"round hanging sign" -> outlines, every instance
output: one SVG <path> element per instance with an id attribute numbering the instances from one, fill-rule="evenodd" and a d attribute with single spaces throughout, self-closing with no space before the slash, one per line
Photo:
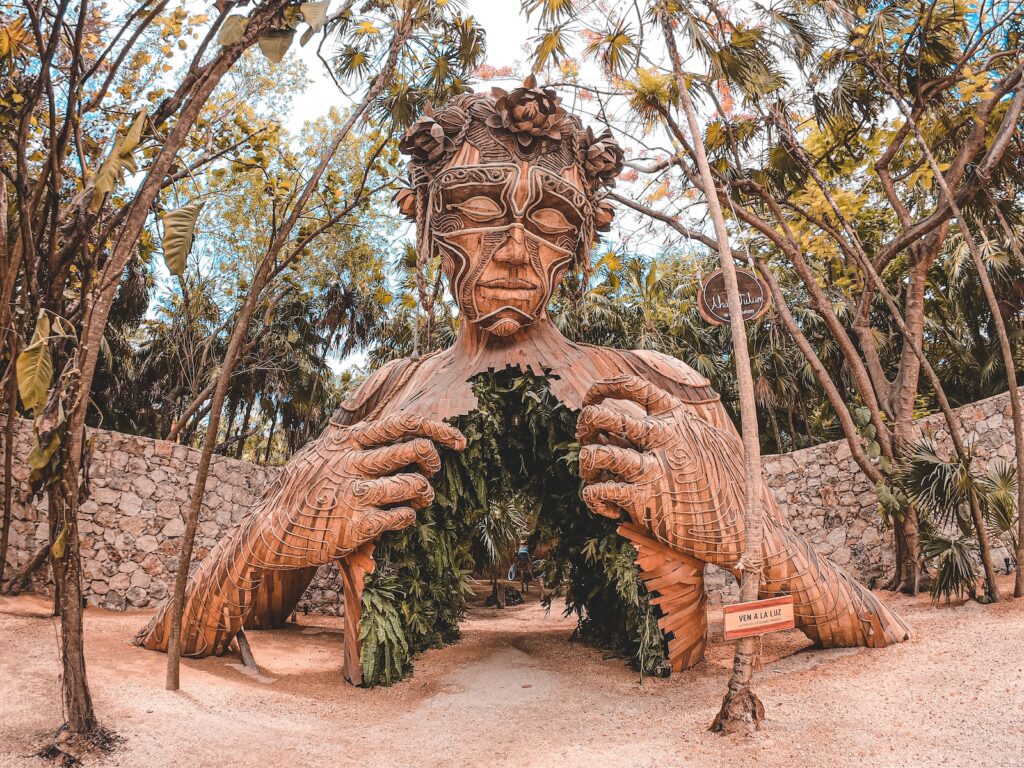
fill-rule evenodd
<path id="1" fill-rule="evenodd" d="M 729 308 L 723 270 L 717 269 L 702 281 L 698 299 L 698 308 L 703 318 L 708 322 L 715 325 L 724 325 L 729 323 Z M 760 318 L 769 308 L 769 297 L 767 288 L 754 273 L 737 268 L 736 273 L 743 318 L 746 322 Z"/>

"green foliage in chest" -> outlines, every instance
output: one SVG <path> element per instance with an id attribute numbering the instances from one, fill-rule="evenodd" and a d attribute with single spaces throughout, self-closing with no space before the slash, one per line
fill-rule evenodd
<path id="1" fill-rule="evenodd" d="M 457 641 L 460 621 L 465 615 L 470 574 L 485 569 L 480 538 L 497 526 L 493 516 L 510 501 L 522 509 L 529 521 L 528 544 L 532 552 L 546 551 L 545 584 L 553 599 L 564 598 L 564 611 L 579 618 L 574 638 L 611 650 L 631 660 L 646 675 L 664 669 L 665 649 L 655 612 L 638 577 L 634 548 L 615 534 L 615 523 L 591 514 L 581 500 L 575 432 L 577 415 L 553 398 L 544 379 L 515 371 L 482 374 L 472 381 L 479 408 L 456 422 L 469 441 L 463 453 L 444 452 L 442 469 L 433 479 L 436 503 L 419 514 L 415 526 L 384 536 L 376 549 L 377 572 L 368 579 L 364 594 L 361 630 L 363 676 L 368 685 L 388 685 L 411 673 L 414 654 Z"/>

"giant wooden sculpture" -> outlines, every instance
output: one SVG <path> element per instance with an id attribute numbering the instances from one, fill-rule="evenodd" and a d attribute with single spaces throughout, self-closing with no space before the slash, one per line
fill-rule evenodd
<path id="1" fill-rule="evenodd" d="M 618 531 L 636 545 L 641 576 L 661 610 L 673 668 L 683 669 L 702 659 L 706 628 L 703 574 L 706 562 L 735 570 L 743 557 L 742 443 L 709 382 L 681 362 L 651 351 L 626 351 L 572 343 L 562 336 L 547 315 L 547 305 L 565 269 L 584 268 L 596 233 L 611 222 L 612 210 L 600 197 L 622 168 L 622 152 L 608 132 L 596 136 L 564 111 L 552 90 L 537 88 L 531 80 L 516 91 L 461 95 L 445 108 L 423 115 L 408 131 L 400 147 L 410 156 L 410 187 L 396 198 L 402 211 L 416 220 L 420 262 L 439 256 L 463 320 L 454 346 L 423 357 L 395 361 L 374 373 L 336 415 L 323 435 L 296 455 L 246 518 L 200 563 L 189 584 L 181 650 L 190 657 L 221 653 L 243 626 L 273 627 L 283 623 L 320 564 L 340 559 L 345 591 L 345 675 L 359 683 L 358 624 L 363 575 L 372 568 L 373 542 L 383 531 L 404 528 L 433 497 L 427 478 L 440 466 L 435 443 L 459 451 L 464 437 L 441 420 L 470 413 L 477 404 L 469 381 L 475 374 L 514 366 L 548 378 L 553 396 L 579 413 L 580 467 L 586 504 L 596 513 L 623 520 Z M 763 547 L 762 596 L 793 594 L 798 625 L 820 646 L 883 646 L 907 638 L 907 626 L 872 595 L 793 534 L 766 488 L 761 491 L 768 512 Z M 165 650 L 170 616 L 166 605 L 136 639 L 147 648 Z"/>

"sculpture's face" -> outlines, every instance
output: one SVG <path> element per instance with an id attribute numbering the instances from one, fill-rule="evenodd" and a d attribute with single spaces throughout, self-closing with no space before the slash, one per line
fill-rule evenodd
<path id="1" fill-rule="evenodd" d="M 497 336 L 509 336 L 542 316 L 562 275 L 575 256 L 587 203 L 585 196 L 578 186 L 544 168 L 524 162 L 517 164 L 454 165 L 439 173 L 431 185 L 431 221 L 434 241 L 442 256 L 442 266 L 464 319 Z"/>

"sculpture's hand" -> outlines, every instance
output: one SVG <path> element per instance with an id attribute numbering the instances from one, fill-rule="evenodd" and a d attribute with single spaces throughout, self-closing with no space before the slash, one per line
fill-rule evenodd
<path id="1" fill-rule="evenodd" d="M 585 482 L 583 497 L 591 511 L 617 520 L 622 510 L 662 542 L 686 554 L 706 562 L 730 565 L 738 560 L 742 541 L 742 509 L 743 487 L 742 444 L 736 434 L 713 426 L 691 411 L 680 400 L 648 382 L 634 376 L 622 376 L 595 383 L 588 392 L 578 422 L 577 436 L 581 444 L 580 471 Z"/>
<path id="2" fill-rule="evenodd" d="M 248 562 L 258 567 L 276 569 L 315 566 L 344 556 L 387 531 L 403 529 L 415 521 L 415 511 L 432 503 L 434 492 L 428 480 L 442 465 L 435 443 L 459 451 L 467 444 L 461 432 L 445 423 L 405 414 L 332 430 L 300 452 L 289 464 L 273 492 L 262 504 L 273 511 L 258 533 L 259 545 L 251 547 Z"/>

